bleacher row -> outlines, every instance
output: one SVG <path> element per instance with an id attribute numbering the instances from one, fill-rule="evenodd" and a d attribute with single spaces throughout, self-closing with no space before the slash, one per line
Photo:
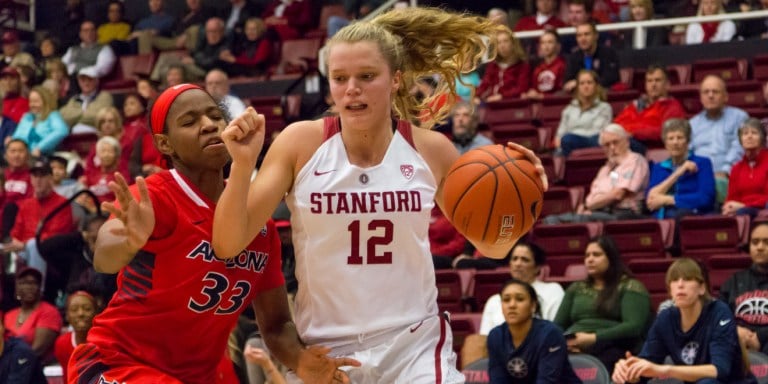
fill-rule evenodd
<path id="1" fill-rule="evenodd" d="M 650 292 L 654 309 L 666 298 L 667 290 L 664 280 L 664 274 L 674 259 L 670 253 L 675 232 L 679 233 L 681 253 L 686 256 L 695 258 L 708 268 L 712 293 L 716 296 L 721 284 L 736 271 L 747 268 L 752 263 L 750 257 L 743 250 L 747 244 L 750 221 L 749 216 L 713 216 L 686 216 L 677 223 L 670 219 L 658 220 L 654 219 L 545 225 L 536 225 L 529 234 L 529 240 L 542 247 L 547 255 L 547 262 L 540 272 L 539 278 L 544 281 L 551 281 L 567 284 L 587 277 L 583 262 L 585 248 L 591 238 L 603 234 L 611 236 L 616 243 L 625 263 Z M 488 297 L 496 293 L 503 282 L 511 277 L 508 267 L 489 271 L 461 270 L 437 270 L 438 302 L 441 309 L 456 313 L 480 312 Z"/>
<path id="2" fill-rule="evenodd" d="M 569 361 L 577 376 L 581 379 L 584 384 L 604 384 L 612 382 L 608 371 L 598 359 L 590 355 L 584 354 L 569 354 Z M 466 384 L 485 384 L 490 382 L 488 371 L 488 359 L 484 358 L 466 366 L 462 371 L 466 379 Z M 768 356 L 762 353 L 753 351 L 749 351 L 748 355 L 750 363 L 750 369 L 757 379 L 758 384 L 768 384 Z M 647 383 L 654 384 L 683 384 L 682 381 L 666 377 L 653 379 Z"/>
<path id="3" fill-rule="evenodd" d="M 669 251 L 673 244 L 675 232 L 679 232 L 680 246 L 684 255 L 698 259 L 707 268 L 713 297 L 718 297 L 719 287 L 736 272 L 748 268 L 752 263 L 751 257 L 741 250 L 747 245 L 750 223 L 750 216 L 689 216 L 681 219 L 677 225 L 672 219 L 659 220 L 653 219 L 535 226 L 529 235 L 529 240 L 541 246 L 547 254 L 547 264 L 540 270 L 539 279 L 546 282 L 558 282 L 564 286 L 587 277 L 583 253 L 590 238 L 602 234 L 610 235 L 615 241 L 625 263 L 637 279 L 644 284 L 649 293 L 653 312 L 668 296 L 666 281 L 666 271 L 674 260 Z M 507 267 L 489 271 L 473 270 L 436 270 L 436 282 L 438 290 L 438 305 L 441 311 L 452 312 L 451 323 L 454 340 L 454 349 L 459 352 L 466 336 L 479 332 L 483 307 L 490 296 L 497 294 L 503 283 L 510 278 L 510 271 Z"/>
<path id="4" fill-rule="evenodd" d="M 728 101 L 730 105 L 744 109 L 750 116 L 760 118 L 768 117 L 768 108 L 763 97 L 763 85 L 768 79 L 768 55 L 758 55 L 751 60 L 734 58 L 696 61 L 689 64 L 672 65 L 667 68 L 670 82 L 669 96 L 678 99 L 684 107 L 689 118 L 702 110 L 699 93 L 699 84 L 704 77 L 711 74 L 718 75 L 726 81 L 729 97 Z M 560 121 L 562 111 L 572 99 L 569 95 L 555 95 L 546 97 L 540 102 L 534 102 L 528 99 L 511 99 L 488 103 L 482 111 L 480 118 L 490 129 L 486 132 L 495 142 L 517 141 L 541 153 L 552 150 L 551 143 Z M 618 115 L 626 105 L 639 97 L 644 91 L 645 68 L 626 67 L 621 69 L 621 90 L 610 90 L 607 94 L 607 101 L 612 107 L 614 116 Z M 661 148 L 661 139 L 655 143 L 650 143 L 651 148 Z"/>

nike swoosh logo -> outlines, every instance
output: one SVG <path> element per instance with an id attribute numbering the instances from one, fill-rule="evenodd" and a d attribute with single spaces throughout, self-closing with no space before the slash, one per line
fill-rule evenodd
<path id="1" fill-rule="evenodd" d="M 727 320 L 723 320 L 719 321 L 719 325 L 722 326 L 724 326 L 728 324 L 731 320 L 729 319 Z"/>
<path id="2" fill-rule="evenodd" d="M 204 218 L 203 220 L 199 220 L 195 221 L 192 222 L 193 225 L 199 225 L 205 222 Z"/>
<path id="3" fill-rule="evenodd" d="M 550 354 L 552 352 L 555 352 L 561 348 L 560 346 L 556 346 L 554 347 L 550 347 L 549 350 Z"/>
<path id="4" fill-rule="evenodd" d="M 315 170 L 314 173 L 315 176 L 319 176 L 330 173 L 335 171 L 335 169 L 327 171 L 322 171 Z"/>
<path id="5" fill-rule="evenodd" d="M 19 360 L 17 361 L 19 365 L 21 365 L 25 364 L 28 360 L 27 358 L 19 358 L 21 359 L 17 359 Z"/>
<path id="6" fill-rule="evenodd" d="M 418 328 L 420 328 L 423 323 L 423 320 L 415 326 L 410 328 L 410 333 L 414 333 Z"/>

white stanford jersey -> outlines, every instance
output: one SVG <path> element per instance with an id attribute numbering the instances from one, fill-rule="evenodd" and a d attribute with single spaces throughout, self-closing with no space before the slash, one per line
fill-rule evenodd
<path id="1" fill-rule="evenodd" d="M 292 213 L 291 220 L 296 258 L 296 275 L 300 284 L 297 295 L 296 324 L 302 339 L 309 344 L 324 342 L 330 346 L 344 343 L 341 339 L 376 334 L 382 331 L 413 324 L 437 313 L 435 277 L 428 236 L 428 228 L 436 190 L 436 181 L 426 162 L 414 148 L 410 124 L 400 121 L 383 161 L 377 166 L 363 168 L 350 164 L 341 138 L 339 118 L 324 118 L 324 142 L 298 174 L 292 191 L 286 199 Z"/>

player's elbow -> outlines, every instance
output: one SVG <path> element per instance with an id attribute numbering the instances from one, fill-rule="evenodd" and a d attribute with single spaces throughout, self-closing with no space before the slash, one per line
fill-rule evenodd
<path id="1" fill-rule="evenodd" d="M 222 260 L 226 260 L 234 258 L 239 252 L 237 248 L 232 246 L 233 242 L 224 240 L 219 236 L 213 235 L 211 244 L 215 255 L 218 259 Z"/>

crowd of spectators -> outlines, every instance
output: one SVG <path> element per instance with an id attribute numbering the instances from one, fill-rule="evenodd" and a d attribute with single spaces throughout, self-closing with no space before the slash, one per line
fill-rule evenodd
<path id="1" fill-rule="evenodd" d="M 200 82 L 233 118 L 248 104 L 232 93 L 229 83 L 231 77 L 261 78 L 279 59 L 280 43 L 302 37 L 320 23 L 316 16 L 321 0 L 230 1 L 222 10 L 210 7 L 201 0 L 186 0 L 182 14 L 168 13 L 163 0 L 147 0 L 149 13 L 128 21 L 124 1 L 110 1 L 101 20 L 87 20 L 81 0 L 69 0 L 56 27 L 36 34 L 37 41 L 11 29 L 2 33 L 0 63 L 0 150 L 3 154 L 0 242 L 5 257 L 2 304 L 5 331 L 14 337 L 1 344 L 2 356 L 33 356 L 33 371 L 57 358 L 63 367 L 74 346 L 83 342 L 91 321 L 114 291 L 114 277 L 95 273 L 91 265 L 94 237 L 103 222 L 98 203 L 114 199 L 106 186 L 118 171 L 129 181 L 167 168 L 147 127 L 147 111 L 159 90 L 186 82 Z M 503 8 L 493 8 L 487 15 L 499 24 L 497 56 L 479 68 L 472 69 L 454 82 L 461 98 L 444 130 L 461 153 L 489 143 L 478 111 L 494 103 L 522 99 L 538 102 L 557 95 L 570 97 L 548 148 L 566 158 L 581 148 L 601 149 L 607 158 L 576 211 L 544 218 L 544 223 L 620 220 L 646 217 L 669 218 L 713 213 L 757 216 L 768 202 L 766 124 L 728 103 L 727 80 L 711 74 L 699 82 L 702 109 L 690 117 L 678 100 L 669 96 L 670 78 L 664 66 L 651 66 L 644 73 L 644 93 L 615 114 L 605 95 L 632 86 L 621 81 L 619 51 L 631 48 L 632 32 L 598 32 L 597 25 L 611 22 L 700 15 L 768 8 L 765 1 L 536 0 L 531 13 L 518 18 Z M 661 337 L 658 324 L 647 333 L 651 322 L 646 290 L 623 265 L 609 238 L 598 238 L 585 249 L 586 278 L 567 287 L 539 280 L 539 269 L 547 264 L 543 252 L 535 243 L 520 243 L 509 255 L 509 267 L 519 290 L 532 286 L 538 297 L 528 296 L 526 311 L 534 308 L 545 321 L 552 321 L 569 335 L 564 345 L 569 351 L 596 354 L 610 370 L 619 359 L 618 381 L 654 374 L 653 370 L 631 370 L 634 364 L 652 365 L 663 349 L 642 345 L 646 338 Z M 644 45 L 699 44 L 768 37 L 768 22 L 761 18 L 743 21 L 701 22 L 682 27 L 648 28 Z M 745 273 L 751 277 L 726 283 L 721 296 L 747 325 L 738 327 L 738 334 L 748 349 L 764 351 L 768 342 L 762 319 L 737 309 L 750 300 L 745 294 L 762 288 L 765 225 L 757 225 L 749 248 L 755 264 Z M 439 210 L 434 211 L 430 235 L 436 268 L 504 268 L 507 262 L 482 258 L 453 228 Z M 175 50 L 179 55 L 162 55 L 147 78 L 136 79 L 136 87 L 117 96 L 103 87 L 122 56 L 159 53 Z M 511 329 L 532 319 L 505 319 L 511 289 L 507 285 L 485 305 L 483 336 L 506 321 Z M 380 7 L 381 1 L 344 1 L 345 15 L 329 18 L 327 35 Z M 72 152 L 61 152 L 64 141 L 78 135 L 98 137 L 82 159 Z M 723 311 L 701 294 L 702 315 L 689 319 L 693 300 L 672 315 L 691 322 Z M 242 341 L 236 348 L 270 372 L 276 367 L 267 355 Z M 701 276 L 684 268 L 670 272 L 667 285 L 694 280 L 706 286 Z M 664 146 L 670 158 L 648 165 L 646 149 Z M 37 223 L 58 207 L 72 205 L 53 217 L 36 238 Z M 519 40 L 514 33 L 545 29 L 537 40 Z M 569 26 L 577 28 L 574 35 L 560 36 L 554 29 Z M 722 362 L 712 361 L 718 377 L 724 376 Z M 553 330 L 536 319 L 536 333 Z M 9 369 L 0 357 L 0 382 Z M 445 103 L 445 98 L 430 93 L 423 95 Z M 506 330 L 495 335 L 497 342 L 510 334 Z"/>

